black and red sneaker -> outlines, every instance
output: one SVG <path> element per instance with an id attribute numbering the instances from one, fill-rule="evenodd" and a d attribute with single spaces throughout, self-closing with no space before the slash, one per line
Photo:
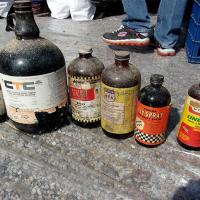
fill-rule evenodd
<path id="1" fill-rule="evenodd" d="M 103 40 L 107 43 L 111 44 L 112 45 L 117 45 L 134 46 L 148 46 L 150 42 L 150 40 L 147 33 L 141 33 L 137 32 L 134 30 L 124 26 L 122 26 L 117 30 L 113 32 L 107 33 L 106 32 L 103 36 Z"/>
<path id="2" fill-rule="evenodd" d="M 165 48 L 160 45 L 162 44 L 159 44 L 159 43 L 155 38 L 153 35 L 150 39 L 151 39 L 151 41 L 150 46 L 156 49 L 157 50 L 157 54 L 161 56 L 175 56 L 176 54 L 176 49 L 174 48 Z"/>
<path id="3" fill-rule="evenodd" d="M 161 56 L 175 56 L 176 54 L 176 50 L 173 48 L 164 48 L 160 46 L 158 47 L 157 48 L 157 54 Z"/>

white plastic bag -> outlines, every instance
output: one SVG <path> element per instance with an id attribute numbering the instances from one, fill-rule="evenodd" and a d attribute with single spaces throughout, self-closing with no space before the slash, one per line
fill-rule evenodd
<path id="1" fill-rule="evenodd" d="M 95 10 L 96 12 L 96 7 L 93 5 L 92 5 L 90 0 L 70 0 L 70 5 L 69 3 L 70 9 L 70 11 L 72 19 L 77 21 L 81 21 L 92 20 L 94 18 Z"/>
<path id="2" fill-rule="evenodd" d="M 2 0 L 4 1 L 0 1 L 0 16 L 3 17 L 7 17 L 8 12 L 10 9 L 14 1 L 15 0 Z"/>
<path id="3" fill-rule="evenodd" d="M 53 18 L 60 19 L 68 18 L 70 15 L 70 13 L 69 2 L 74 0 L 47 0 L 47 2 L 48 6 L 51 11 L 51 15 Z"/>

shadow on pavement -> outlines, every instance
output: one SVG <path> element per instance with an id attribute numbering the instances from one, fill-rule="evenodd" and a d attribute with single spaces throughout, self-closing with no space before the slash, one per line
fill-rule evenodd
<path id="1" fill-rule="evenodd" d="M 190 180 L 186 186 L 181 187 L 176 190 L 173 197 L 172 196 L 172 200 L 199 200 L 200 198 L 200 180 Z"/>
<path id="2" fill-rule="evenodd" d="M 177 125 L 179 123 L 180 119 L 180 115 L 177 108 L 172 107 L 169 118 L 167 131 L 166 132 L 166 138 L 170 135 Z"/>

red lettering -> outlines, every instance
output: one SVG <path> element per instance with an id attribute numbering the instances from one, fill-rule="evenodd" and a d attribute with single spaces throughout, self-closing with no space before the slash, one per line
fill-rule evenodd
<path id="1" fill-rule="evenodd" d="M 94 88 L 88 89 L 80 89 L 72 87 L 70 87 L 70 97 L 73 99 L 85 101 L 90 101 L 95 99 Z"/>
<path id="2" fill-rule="evenodd" d="M 190 105 L 189 108 L 189 112 L 191 112 L 193 114 L 200 116 L 200 108 L 196 108 Z"/>

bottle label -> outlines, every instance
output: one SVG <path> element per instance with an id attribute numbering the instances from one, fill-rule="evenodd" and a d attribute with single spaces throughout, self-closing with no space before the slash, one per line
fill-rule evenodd
<path id="1" fill-rule="evenodd" d="M 171 107 L 170 105 L 168 106 L 156 108 L 147 106 L 143 104 L 139 101 L 137 101 L 136 123 L 135 139 L 144 144 L 149 145 L 155 145 L 163 143 L 165 140 L 165 134 L 167 127 L 168 120 Z"/>
<path id="2" fill-rule="evenodd" d="M 60 108 L 65 106 L 67 102 L 66 85 L 66 70 L 64 66 L 63 68 L 51 73 L 41 75 L 33 76 L 28 76 L 18 77 L 1 74 L 1 84 L 7 111 L 9 118 L 16 122 L 24 124 L 34 124 L 38 122 L 36 114 L 39 112 L 52 113 L 56 111 L 56 108 Z"/>
<path id="3" fill-rule="evenodd" d="M 103 83 L 101 83 L 101 125 L 103 129 L 104 129 L 108 132 L 115 134 L 124 134 L 129 133 L 133 131 L 135 127 L 135 120 L 136 100 L 139 89 L 138 85 L 134 87 L 126 88 L 116 88 L 110 87 L 106 85 Z"/>
<path id="4" fill-rule="evenodd" d="M 200 101 L 197 100 L 189 96 L 187 96 L 182 116 L 179 127 L 178 136 L 179 141 L 189 146 L 194 147 L 200 147 Z"/>
<path id="5" fill-rule="evenodd" d="M 4 115 L 6 112 L 5 103 L 4 102 L 2 90 L 0 88 L 0 115 Z"/>
<path id="6" fill-rule="evenodd" d="M 72 111 L 72 115 L 75 120 L 82 122 L 94 122 L 100 120 L 100 82 L 101 76 L 87 77 L 80 77 L 70 76 L 69 74 L 69 88 L 71 104 Z"/>

